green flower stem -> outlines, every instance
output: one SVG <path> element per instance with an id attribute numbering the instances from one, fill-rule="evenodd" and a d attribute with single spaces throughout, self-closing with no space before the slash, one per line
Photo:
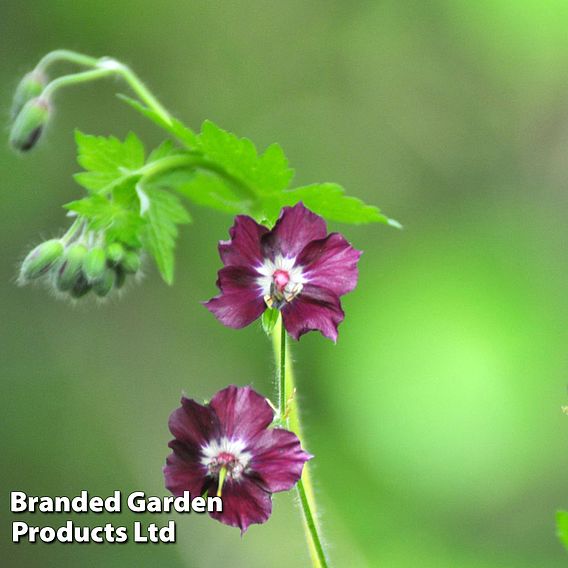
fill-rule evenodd
<path id="1" fill-rule="evenodd" d="M 47 66 L 56 61 L 61 60 L 67 61 L 94 68 L 92 70 L 63 76 L 49 83 L 43 93 L 44 97 L 51 95 L 58 89 L 62 87 L 105 77 L 111 75 L 117 75 L 124 79 L 143 102 L 151 109 L 168 125 L 172 125 L 172 116 L 130 68 L 124 64 L 114 59 L 105 57 L 98 59 L 68 50 L 56 50 L 46 55 L 38 64 L 36 68 L 41 71 L 45 70 Z"/>
<path id="2" fill-rule="evenodd" d="M 286 387 L 286 368 L 287 346 L 287 341 L 286 330 L 282 322 L 282 317 L 280 314 L 280 358 L 278 382 L 279 417 L 281 419 L 286 413 L 287 398 Z"/>
<path id="3" fill-rule="evenodd" d="M 65 234 L 61 239 L 65 245 L 69 244 L 74 238 L 77 233 L 84 228 L 84 220 L 78 216 L 74 221 Z"/>
<path id="4" fill-rule="evenodd" d="M 208 171 L 224 179 L 233 189 L 236 195 L 242 202 L 243 207 L 246 202 L 250 208 L 255 198 L 254 192 L 246 185 L 241 182 L 215 163 L 207 160 L 197 153 L 182 153 L 172 156 L 168 156 L 147 164 L 137 170 L 133 170 L 125 174 L 125 176 L 116 181 L 111 185 L 101 190 L 101 193 L 107 193 L 111 191 L 115 185 L 121 183 L 130 176 L 141 176 L 140 182 L 141 186 L 152 178 L 175 170 L 189 168 Z M 250 211 L 246 210 L 242 212 L 248 213 Z"/>
<path id="5" fill-rule="evenodd" d="M 68 86 L 91 81 L 106 77 L 111 75 L 115 72 L 110 69 L 94 69 L 91 70 L 63 76 L 53 80 L 46 86 L 42 93 L 42 97 L 49 98 L 59 89 Z"/>
<path id="6" fill-rule="evenodd" d="M 48 98 L 54 95 L 56 91 L 62 88 L 115 75 L 125 80 L 142 102 L 155 112 L 165 124 L 165 128 L 172 125 L 173 120 L 171 115 L 131 69 L 122 63 L 112 58 L 102 58 L 98 59 L 68 50 L 56 50 L 46 55 L 37 66 L 37 70 L 43 70 L 54 61 L 63 60 L 91 67 L 90 70 L 62 76 L 51 81 L 43 91 L 42 96 Z M 152 163 L 138 170 L 127 175 L 140 175 L 146 178 L 172 170 L 187 167 L 192 167 L 209 171 L 223 178 L 232 187 L 239 198 L 248 202 L 252 208 L 256 197 L 253 190 L 213 162 L 207 160 L 197 153 L 190 153 L 182 155 L 165 158 Z"/>
<path id="7" fill-rule="evenodd" d="M 54 50 L 43 57 L 36 66 L 36 69 L 43 72 L 52 64 L 56 62 L 63 61 L 85 66 L 90 67 L 94 67 L 98 64 L 99 59 L 72 51 L 68 50 Z"/>
<path id="8" fill-rule="evenodd" d="M 297 403 L 294 398 L 294 380 L 290 350 L 286 348 L 287 337 L 281 316 L 272 333 L 273 345 L 275 359 L 279 369 L 278 383 L 279 387 L 279 416 L 287 415 L 288 427 L 302 440 L 302 431 Z M 315 568 L 327 568 L 328 564 L 321 538 L 321 531 L 317 519 L 317 510 L 312 482 L 309 468 L 307 462 L 304 466 L 302 477 L 297 485 L 297 489 L 304 518 L 304 527 L 309 546 L 312 563 Z M 291 401 L 288 409 L 285 408 L 287 399 Z"/>
<path id="9" fill-rule="evenodd" d="M 46 55 L 37 65 L 37 70 L 44 70 L 47 66 L 56 61 L 63 60 L 91 67 L 93 69 L 59 77 L 50 82 L 43 91 L 42 96 L 48 98 L 54 95 L 56 91 L 62 88 L 115 75 L 124 79 L 144 104 L 158 115 L 163 122 L 168 133 L 173 133 L 167 128 L 172 126 L 173 120 L 171 115 L 153 94 L 130 68 L 117 60 L 105 57 L 98 59 L 68 50 L 56 50 Z M 249 206 L 247 213 L 254 214 L 253 206 L 256 199 L 253 189 L 236 178 L 215 163 L 207 160 L 197 153 L 191 153 L 183 155 L 170 157 L 152 163 L 139 170 L 127 175 L 140 175 L 147 178 L 170 170 L 188 167 L 206 170 L 223 178 L 233 189 L 238 198 L 247 202 Z"/>
<path id="10" fill-rule="evenodd" d="M 206 170 L 221 177 L 231 185 L 239 198 L 251 202 L 255 199 L 255 194 L 248 186 L 230 174 L 217 164 L 204 158 L 201 154 L 194 152 L 190 152 L 173 156 L 169 156 L 152 162 L 133 172 L 133 174 L 142 175 L 146 180 L 150 178 L 176 169 L 191 168 Z"/>
<path id="11" fill-rule="evenodd" d="M 159 116 L 168 125 L 172 125 L 172 118 L 170 114 L 133 71 L 127 66 L 117 61 L 110 59 L 102 59 L 98 66 L 104 66 L 113 69 L 124 79 L 143 102 Z"/>

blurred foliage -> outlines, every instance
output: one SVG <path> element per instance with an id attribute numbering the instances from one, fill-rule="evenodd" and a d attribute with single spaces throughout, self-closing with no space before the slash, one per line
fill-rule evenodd
<path id="1" fill-rule="evenodd" d="M 340 227 L 364 251 L 359 288 L 343 301 L 347 314 L 337 347 L 311 333 L 295 346 L 299 392 L 322 505 L 322 521 L 336 566 L 532 568 L 565 566 L 567 556 L 555 534 L 555 510 L 567 507 L 567 419 L 559 408 L 566 403 L 567 287 L 565 226 L 568 128 L 566 2 L 533 0 L 329 2 L 161 2 L 80 2 L 39 0 L 33 4 L 5 0 L 0 8 L 0 101 L 8 117 L 12 89 L 43 53 L 58 47 L 114 56 L 131 64 L 175 114 L 197 127 L 206 117 L 264 147 L 278 140 L 295 166 L 297 184 L 329 179 L 342 184 L 350 194 L 378 204 L 406 227 L 402 232 L 380 227 Z M 73 129 L 121 137 L 134 128 L 151 148 L 162 135 L 112 97 L 118 86 L 103 83 L 63 93 L 57 98 L 57 117 L 36 153 L 22 158 L 0 149 L 3 200 L 0 339 L 3 393 L 0 402 L 2 495 L 15 488 L 37 494 L 109 493 L 115 489 L 164 494 L 161 470 L 167 451 L 167 418 L 182 392 L 205 398 L 228 383 L 250 384 L 270 395 L 272 354 L 259 324 L 239 333 L 219 326 L 198 302 L 215 294 L 216 240 L 226 237 L 231 219 L 205 210 L 194 210 L 195 224 L 182 230 L 175 287 L 167 288 L 151 268 L 145 281 L 111 303 L 74 308 L 46 297 L 44 291 L 14 286 L 17 262 L 28 247 L 57 233 L 66 223 L 61 204 L 81 195 L 70 175 L 75 171 Z M 273 517 L 265 527 L 253 527 L 245 537 L 200 515 L 179 519 L 177 545 L 12 545 L 6 537 L 12 517 L 3 513 L 0 528 L 0 557 L 5 565 L 204 566 L 303 566 L 308 562 L 299 515 L 290 495 L 277 495 Z M 105 516 L 86 516 L 74 520 L 100 524 Z M 29 516 L 30 522 L 47 523 L 47 517 Z"/>

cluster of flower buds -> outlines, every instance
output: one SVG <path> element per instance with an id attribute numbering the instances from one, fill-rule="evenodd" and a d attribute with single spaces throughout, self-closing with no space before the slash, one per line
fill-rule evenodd
<path id="1" fill-rule="evenodd" d="M 103 246 L 104 234 L 88 232 L 73 240 L 68 238 L 69 233 L 60 239 L 50 239 L 35 247 L 24 260 L 21 267 L 19 281 L 24 284 L 41 279 L 58 294 L 67 294 L 74 299 L 82 298 L 92 291 L 100 298 L 106 297 L 113 289 L 117 290 L 123 287 L 127 276 L 139 273 L 141 266 L 140 251 L 129 248 L 117 241 Z"/>
<path id="2" fill-rule="evenodd" d="M 12 122 L 10 136 L 10 143 L 14 149 L 24 152 L 28 151 L 35 146 L 48 122 L 50 114 L 50 104 L 48 98 L 42 95 L 46 82 L 44 74 L 40 71 L 35 70 L 25 75 L 18 85 L 12 102 L 11 117 Z"/>

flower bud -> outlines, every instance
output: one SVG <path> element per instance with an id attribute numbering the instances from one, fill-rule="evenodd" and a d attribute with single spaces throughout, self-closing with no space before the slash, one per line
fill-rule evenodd
<path id="1" fill-rule="evenodd" d="M 101 278 L 105 272 L 106 268 L 106 255 L 104 249 L 100 246 L 95 246 L 88 251 L 85 256 L 83 262 L 83 271 L 88 281 L 92 282 Z"/>
<path id="2" fill-rule="evenodd" d="M 122 260 L 124 256 L 125 252 L 124 248 L 120 242 L 114 242 L 107 246 L 106 251 L 107 258 L 110 263 L 114 265 L 118 265 Z"/>
<path id="3" fill-rule="evenodd" d="M 22 263 L 20 274 L 20 279 L 24 282 L 38 278 L 47 273 L 51 268 L 60 258 L 63 254 L 65 248 L 59 239 L 51 239 L 39 245 L 30 252 Z"/>
<path id="4" fill-rule="evenodd" d="M 86 295 L 90 291 L 92 287 L 83 274 L 81 273 L 76 283 L 73 287 L 70 292 L 71 297 L 78 299 Z"/>
<path id="5" fill-rule="evenodd" d="M 112 289 L 114 285 L 115 281 L 115 274 L 114 270 L 110 268 L 106 268 L 103 276 L 93 283 L 93 290 L 97 296 L 102 297 L 107 296 Z"/>
<path id="6" fill-rule="evenodd" d="M 118 290 L 124 286 L 126 279 L 126 273 L 122 267 L 118 265 L 115 269 L 115 286 Z"/>
<path id="7" fill-rule="evenodd" d="M 87 252 L 87 248 L 82 244 L 76 243 L 71 245 L 70 245 L 64 254 L 63 261 L 57 272 L 55 280 L 57 288 L 61 291 L 67 291 L 72 289 L 78 281 L 81 275 L 81 270 L 84 258 Z"/>
<path id="8" fill-rule="evenodd" d="M 126 273 L 134 274 L 140 269 L 141 265 L 141 260 L 139 254 L 133 251 L 126 251 L 122 260 L 121 266 Z"/>
<path id="9" fill-rule="evenodd" d="M 35 70 L 26 74 L 22 79 L 18 85 L 15 92 L 12 103 L 11 114 L 12 120 L 15 120 L 18 115 L 27 102 L 41 95 L 46 83 L 46 77 L 41 71 Z"/>
<path id="10" fill-rule="evenodd" d="M 12 126 L 10 137 L 10 143 L 15 149 L 23 152 L 28 151 L 33 148 L 39 139 L 43 130 L 49 119 L 49 105 L 46 99 L 40 98 L 34 98 L 26 103 L 16 118 Z"/>

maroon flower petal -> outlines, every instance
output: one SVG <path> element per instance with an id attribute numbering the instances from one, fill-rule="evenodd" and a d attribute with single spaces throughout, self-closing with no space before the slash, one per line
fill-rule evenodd
<path id="1" fill-rule="evenodd" d="M 306 245 L 297 258 L 296 265 L 304 266 L 303 275 L 309 283 L 330 290 L 339 296 L 343 295 L 353 290 L 357 286 L 358 274 L 357 264 L 362 252 L 353 248 L 340 233 L 332 233 L 325 238 L 315 240 Z"/>
<path id="2" fill-rule="evenodd" d="M 272 510 L 271 494 L 263 489 L 252 480 L 244 476 L 240 481 L 230 481 L 225 482 L 222 492 L 223 511 L 210 513 L 211 517 L 227 525 L 240 528 L 243 534 L 251 524 L 261 524 L 267 521 L 271 514 Z M 217 484 L 215 482 L 210 489 L 211 496 L 216 494 Z"/>
<path id="3" fill-rule="evenodd" d="M 267 234 L 262 237 L 262 246 L 265 257 L 273 258 L 278 254 L 291 258 L 297 256 L 310 241 L 324 238 L 327 233 L 325 221 L 320 217 L 306 208 L 301 202 L 292 207 L 284 207 L 280 216 L 273 229 Z"/>
<path id="4" fill-rule="evenodd" d="M 266 227 L 257 223 L 251 217 L 240 215 L 235 218 L 234 224 L 229 231 L 231 239 L 227 241 L 221 241 L 219 244 L 219 253 L 224 265 L 243 266 L 255 266 L 263 263 L 263 259 L 261 245 L 261 237 L 269 231 Z"/>
<path id="5" fill-rule="evenodd" d="M 181 402 L 182 407 L 173 411 L 169 418 L 169 428 L 174 437 L 185 444 L 197 449 L 204 445 L 210 439 L 219 435 L 219 422 L 217 417 L 213 411 L 208 407 L 202 405 L 191 399 L 182 396 Z"/>
<path id="6" fill-rule="evenodd" d="M 219 295 L 204 303 L 205 307 L 211 311 L 220 322 L 229 327 L 238 329 L 248 325 L 260 317 L 266 307 L 257 281 L 258 273 L 250 268 L 239 266 L 228 266 L 221 269 L 218 274 L 217 285 L 221 291 Z"/>
<path id="7" fill-rule="evenodd" d="M 207 488 L 210 480 L 207 476 L 207 469 L 191 453 L 187 453 L 183 444 L 175 440 L 170 443 L 170 447 L 175 451 L 167 457 L 166 465 L 164 468 L 165 484 L 166 488 L 176 496 L 182 496 L 184 491 L 189 491 L 192 498 L 202 495 Z"/>
<path id="8" fill-rule="evenodd" d="M 261 477 L 263 484 L 272 492 L 286 491 L 292 488 L 300 479 L 305 462 L 313 457 L 302 449 L 300 441 L 293 432 L 279 428 L 274 428 L 263 432 L 255 438 L 252 452 L 254 456 L 249 465 L 252 470 Z"/>
<path id="9" fill-rule="evenodd" d="M 304 334 L 310 331 L 318 330 L 326 337 L 336 342 L 338 333 L 337 327 L 345 317 L 338 296 L 329 290 L 309 284 L 305 284 L 300 295 L 283 307 L 281 311 L 285 328 L 293 338 L 297 340 Z"/>
<path id="10" fill-rule="evenodd" d="M 216 393 L 210 403 L 211 407 L 217 415 L 224 434 L 231 439 L 239 439 L 248 444 L 251 439 L 270 425 L 274 417 L 274 412 L 264 397 L 257 393 L 250 387 L 239 387 L 232 385 Z"/>

